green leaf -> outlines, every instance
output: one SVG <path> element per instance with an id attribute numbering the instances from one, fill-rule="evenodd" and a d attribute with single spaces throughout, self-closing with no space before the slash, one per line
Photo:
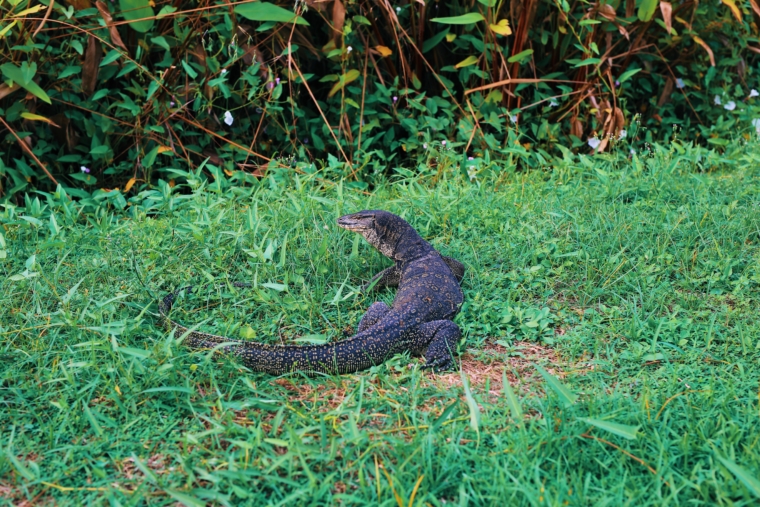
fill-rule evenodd
<path id="1" fill-rule="evenodd" d="M 18 67 L 12 63 L 8 62 L 0 66 L 0 72 L 7 78 L 18 84 L 38 98 L 51 105 L 51 100 L 44 90 L 35 83 L 34 81 L 26 82 L 21 68 Z"/>
<path id="2" fill-rule="evenodd" d="M 120 52 L 114 49 L 114 50 L 109 51 L 106 55 L 102 60 L 99 66 L 102 67 L 110 64 L 119 59 L 122 55 Z"/>
<path id="3" fill-rule="evenodd" d="M 328 97 L 332 97 L 339 91 L 345 87 L 346 85 L 355 80 L 360 76 L 360 71 L 353 69 L 340 76 L 339 80 L 333 86 L 328 95 Z"/>
<path id="4" fill-rule="evenodd" d="M 130 21 L 129 25 L 138 32 L 145 33 L 153 27 L 154 19 L 141 19 L 144 18 L 153 18 L 154 14 L 153 9 L 150 5 L 150 0 L 119 0 L 119 7 L 121 10 L 121 15 L 128 21 Z"/>
<path id="5" fill-rule="evenodd" d="M 72 65 L 65 67 L 58 76 L 58 79 L 63 79 L 80 73 L 82 69 L 80 66 L 79 66 Z"/>
<path id="6" fill-rule="evenodd" d="M 642 70 L 641 68 L 639 68 L 635 69 L 629 70 L 625 72 L 618 78 L 618 82 L 622 84 L 623 83 L 636 74 Z"/>
<path id="7" fill-rule="evenodd" d="M 371 22 L 365 17 L 360 15 L 356 15 L 352 17 L 353 21 L 359 24 L 363 24 L 366 25 L 371 26 Z"/>
<path id="8" fill-rule="evenodd" d="M 188 507 L 206 507 L 207 503 L 193 496 L 183 492 L 171 489 L 166 489 L 165 492 L 173 498 L 182 504 Z"/>
<path id="9" fill-rule="evenodd" d="M 135 30 L 139 32 L 144 33 L 151 29 L 154 23 L 154 19 L 141 19 L 144 18 L 153 18 L 155 14 L 151 6 L 149 0 L 119 0 L 121 13 L 125 20 L 130 21 L 129 25 Z"/>
<path id="10" fill-rule="evenodd" d="M 426 53 L 432 49 L 440 43 L 446 36 L 449 32 L 448 26 L 447 28 L 426 40 L 423 44 L 423 53 Z"/>
<path id="11" fill-rule="evenodd" d="M 142 166 L 146 168 L 150 168 L 154 163 L 158 153 L 159 146 L 155 146 L 151 151 L 146 154 L 142 161 Z"/>
<path id="12" fill-rule="evenodd" d="M 161 19 L 168 15 L 177 11 L 177 8 L 172 6 L 166 5 L 161 8 L 161 9 L 157 15 L 156 14 L 156 19 Z"/>
<path id="13" fill-rule="evenodd" d="M 738 479 L 757 497 L 760 498 L 760 481 L 743 467 L 728 459 L 716 455 L 717 459 Z"/>
<path id="14" fill-rule="evenodd" d="M 598 58 L 588 58 L 574 65 L 575 68 L 592 65 L 596 65 L 601 63 L 601 60 Z"/>
<path id="15" fill-rule="evenodd" d="M 508 381 L 505 370 L 503 373 L 502 383 L 503 381 L 503 390 L 515 424 L 520 425 L 523 423 L 523 415 L 519 401 L 516 396 Z"/>
<path id="16" fill-rule="evenodd" d="M 253 21 L 265 21 L 289 23 L 293 23 L 306 26 L 310 24 L 303 18 L 291 11 L 270 3 L 258 1 L 249 3 L 242 4 L 235 7 L 234 12 L 239 15 Z"/>
<path id="17" fill-rule="evenodd" d="M 601 420 L 589 418 L 579 418 L 577 419 L 616 435 L 631 440 L 637 439 L 637 433 L 640 427 L 641 426 L 632 426 Z"/>
<path id="18" fill-rule="evenodd" d="M 460 373 L 461 376 L 464 392 L 470 415 L 470 427 L 477 433 L 479 432 L 480 412 L 478 405 L 473 396 L 469 384 L 469 380 L 463 369 Z"/>
<path id="19" fill-rule="evenodd" d="M 534 53 L 533 49 L 527 49 L 519 53 L 508 58 L 508 62 L 511 63 L 518 62 L 523 63 L 521 62 Z"/>
<path id="20" fill-rule="evenodd" d="M 476 63 L 477 63 L 478 59 L 476 56 L 471 55 L 464 60 L 460 62 L 455 65 L 455 68 L 461 68 L 472 65 Z"/>
<path id="21" fill-rule="evenodd" d="M 537 370 L 544 378 L 549 386 L 560 398 L 564 402 L 565 406 L 569 406 L 575 403 L 578 397 L 572 392 L 554 376 L 552 375 L 540 366 L 534 364 L 534 366 Z"/>
<path id="22" fill-rule="evenodd" d="M 470 13 L 458 16 L 448 17 L 434 18 L 430 20 L 433 22 L 451 25 L 463 25 L 475 23 L 486 20 L 481 13 L 475 12 Z"/>
<path id="23" fill-rule="evenodd" d="M 190 79 L 195 79 L 198 75 L 196 71 L 192 68 L 190 64 L 184 60 L 182 60 L 181 63 L 185 71 Z"/>
<path id="24" fill-rule="evenodd" d="M 27 84 L 32 81 L 35 75 L 37 70 L 37 66 L 35 62 L 21 62 L 21 74 L 23 81 L 18 84 Z"/>
<path id="25" fill-rule="evenodd" d="M 642 0 L 637 13 L 638 19 L 643 22 L 646 22 L 651 20 L 654 14 L 659 3 L 659 0 Z"/>

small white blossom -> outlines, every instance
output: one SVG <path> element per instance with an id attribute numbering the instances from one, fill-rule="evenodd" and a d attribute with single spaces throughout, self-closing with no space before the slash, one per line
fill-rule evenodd
<path id="1" fill-rule="evenodd" d="M 233 121 L 233 117 L 230 111 L 226 111 L 224 114 L 224 123 L 228 125 L 229 126 L 231 126 L 234 120 Z"/>
<path id="2" fill-rule="evenodd" d="M 446 140 L 444 140 L 441 142 L 442 146 L 446 147 L 444 146 L 446 146 Z"/>
<path id="3" fill-rule="evenodd" d="M 401 7 L 396 7 L 396 11 L 398 15 L 399 14 L 401 10 Z"/>
<path id="4" fill-rule="evenodd" d="M 80 169 L 81 172 L 84 173 L 89 174 L 91 172 L 90 168 L 88 168 L 85 166 L 81 166 Z"/>
<path id="5" fill-rule="evenodd" d="M 752 120 L 752 126 L 754 126 L 757 132 L 758 136 L 760 136 L 760 118 L 755 118 L 757 119 Z"/>
<path id="6" fill-rule="evenodd" d="M 423 149 L 427 150 L 427 143 L 423 143 L 422 148 L 423 146 Z"/>
<path id="7" fill-rule="evenodd" d="M 686 86 L 684 82 L 681 78 L 677 78 L 676 81 L 676 87 L 680 89 L 682 89 Z"/>
<path id="8" fill-rule="evenodd" d="M 619 133 L 619 139 L 621 139 L 621 140 L 627 137 L 627 130 L 623 129 L 621 129 Z"/>
<path id="9" fill-rule="evenodd" d="M 170 101 L 170 107 L 174 107 L 175 106 L 175 102 L 174 101 Z"/>
<path id="10" fill-rule="evenodd" d="M 556 99 L 551 99 L 549 103 L 549 107 L 555 107 L 559 105 L 559 104 Z"/>
<path id="11" fill-rule="evenodd" d="M 717 105 L 721 105 L 721 99 L 719 95 L 715 95 L 714 99 L 714 103 Z"/>
<path id="12" fill-rule="evenodd" d="M 596 150 L 601 143 L 601 142 L 597 137 L 593 137 L 588 139 L 588 144 L 592 149 Z"/>
<path id="13" fill-rule="evenodd" d="M 736 107 L 736 105 L 734 101 L 730 101 L 724 105 L 724 109 L 728 110 L 729 111 L 733 111 Z"/>
<path id="14" fill-rule="evenodd" d="M 467 171 L 470 181 L 474 181 L 477 177 L 477 172 L 475 166 L 469 166 Z"/>
<path id="15" fill-rule="evenodd" d="M 397 96 L 393 96 L 392 99 L 392 100 L 394 103 L 397 102 L 398 98 Z"/>
<path id="16" fill-rule="evenodd" d="M 636 153 L 635 149 L 631 148 L 630 150 L 630 154 L 633 155 Z"/>
<path id="17" fill-rule="evenodd" d="M 227 71 L 227 69 L 226 68 L 222 68 L 221 70 L 221 74 L 225 74 Z"/>
<path id="18" fill-rule="evenodd" d="M 349 53 L 353 50 L 352 46 L 347 46 L 346 51 L 347 49 L 347 53 Z"/>
<path id="19" fill-rule="evenodd" d="M 760 96 L 760 94 L 756 89 L 752 89 L 749 94 L 749 98 L 752 98 Z"/>
<path id="20" fill-rule="evenodd" d="M 512 123 L 517 123 L 518 119 L 518 115 L 511 115 L 509 118 Z"/>

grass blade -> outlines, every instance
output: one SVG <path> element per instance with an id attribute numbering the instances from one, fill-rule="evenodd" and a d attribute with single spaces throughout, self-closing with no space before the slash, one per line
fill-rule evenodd
<path id="1" fill-rule="evenodd" d="M 716 455 L 717 459 L 739 480 L 757 497 L 760 498 L 760 481 L 743 467 L 728 459 Z"/>
<path id="2" fill-rule="evenodd" d="M 522 425 L 523 421 L 523 415 L 519 401 L 509 383 L 506 374 L 506 370 L 504 370 L 502 379 L 503 383 L 503 390 L 515 424 Z"/>
<path id="3" fill-rule="evenodd" d="M 577 401 L 578 396 L 571 391 L 562 383 L 556 377 L 552 375 L 539 365 L 534 364 L 534 366 L 544 378 L 549 386 L 560 398 L 567 407 L 573 404 Z"/>
<path id="4" fill-rule="evenodd" d="M 627 439 L 629 440 L 633 440 L 637 438 L 637 433 L 640 427 L 641 426 L 632 426 L 601 420 L 589 418 L 578 418 L 578 420 L 585 422 L 608 432 Z"/>

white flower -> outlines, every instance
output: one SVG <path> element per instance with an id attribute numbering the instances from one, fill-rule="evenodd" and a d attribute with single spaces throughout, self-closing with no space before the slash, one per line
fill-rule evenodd
<path id="1" fill-rule="evenodd" d="M 511 115 L 510 117 L 510 121 L 513 123 L 517 123 L 518 119 L 518 115 Z"/>
<path id="2" fill-rule="evenodd" d="M 401 9 L 401 7 L 396 7 L 396 10 L 397 14 L 400 13 Z"/>
<path id="3" fill-rule="evenodd" d="M 749 98 L 752 98 L 760 96 L 760 94 L 756 89 L 752 89 L 749 94 Z"/>
<path id="4" fill-rule="evenodd" d="M 222 68 L 221 70 L 221 74 L 225 74 L 227 71 L 227 69 L 226 68 Z"/>
<path id="5" fill-rule="evenodd" d="M 587 142 L 590 147 L 595 150 L 601 143 L 601 141 L 596 137 L 592 137 L 594 138 L 589 138 Z"/>
<path id="6" fill-rule="evenodd" d="M 475 166 L 469 166 L 467 171 L 470 181 L 474 181 L 477 177 L 477 172 Z"/>
<path id="7" fill-rule="evenodd" d="M 559 105 L 556 99 L 551 99 L 549 103 L 549 107 L 555 107 Z"/>
<path id="8" fill-rule="evenodd" d="M 630 150 L 630 154 L 633 155 L 637 152 L 632 148 Z"/>
<path id="9" fill-rule="evenodd" d="M 422 143 L 422 148 L 423 150 L 427 150 L 427 143 Z"/>
<path id="10" fill-rule="evenodd" d="M 347 46 L 346 51 L 347 49 L 347 53 L 349 53 L 353 50 L 352 46 Z"/>
<path id="11" fill-rule="evenodd" d="M 731 111 L 735 109 L 736 107 L 736 105 L 734 101 L 730 101 L 724 105 L 724 109 Z"/>
<path id="12" fill-rule="evenodd" d="M 92 171 L 90 169 L 85 166 L 81 166 L 80 169 L 81 172 L 84 173 L 88 174 Z"/>
<path id="13" fill-rule="evenodd" d="M 760 118 L 755 118 L 757 119 L 753 119 L 751 123 L 755 128 L 757 132 L 758 136 L 760 136 Z"/>
<path id="14" fill-rule="evenodd" d="M 231 126 L 234 120 L 233 121 L 233 117 L 230 111 L 226 111 L 224 114 L 224 123 L 225 123 L 229 126 Z"/>
<path id="15" fill-rule="evenodd" d="M 677 78 L 676 81 L 676 87 L 680 89 L 682 89 L 686 86 L 684 82 L 681 78 Z"/>
<path id="16" fill-rule="evenodd" d="M 721 105 L 721 99 L 719 95 L 715 95 L 714 99 L 714 103 L 717 105 Z"/>
<path id="17" fill-rule="evenodd" d="M 469 162 L 470 161 L 474 160 L 474 157 L 468 157 Z"/>
<path id="18" fill-rule="evenodd" d="M 621 129 L 619 133 L 619 139 L 621 139 L 621 140 L 627 137 L 627 132 L 625 129 Z"/>
<path id="19" fill-rule="evenodd" d="M 441 142 L 442 146 L 446 146 L 446 140 L 444 140 Z"/>
<path id="20" fill-rule="evenodd" d="M 397 96 L 393 96 L 392 99 L 394 103 L 397 102 L 398 98 Z"/>

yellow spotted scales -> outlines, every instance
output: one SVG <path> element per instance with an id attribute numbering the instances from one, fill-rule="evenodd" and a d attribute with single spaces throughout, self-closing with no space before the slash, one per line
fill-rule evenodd
<path id="1" fill-rule="evenodd" d="M 218 351 L 235 355 L 250 369 L 277 375 L 294 371 L 334 374 L 355 372 L 380 364 L 396 354 L 407 351 L 413 356 L 425 355 L 426 367 L 445 370 L 453 365 L 453 352 L 461 335 L 460 328 L 452 321 L 464 300 L 459 284 L 464 274 L 464 266 L 456 260 L 442 256 L 403 219 L 387 211 L 371 210 L 340 217 L 337 222 L 340 227 L 359 233 L 375 248 L 395 262 L 393 266 L 375 275 L 365 289 L 374 283 L 374 288 L 399 286 L 391 307 L 382 302 L 373 303 L 360 321 L 354 337 L 327 344 L 299 346 L 265 344 L 231 339 L 221 336 L 193 331 L 169 318 L 169 314 L 176 296 L 184 287 L 164 297 L 159 303 L 160 323 L 173 331 L 176 339 L 185 335 L 184 344 L 194 349 L 210 349 L 216 347 Z"/>

